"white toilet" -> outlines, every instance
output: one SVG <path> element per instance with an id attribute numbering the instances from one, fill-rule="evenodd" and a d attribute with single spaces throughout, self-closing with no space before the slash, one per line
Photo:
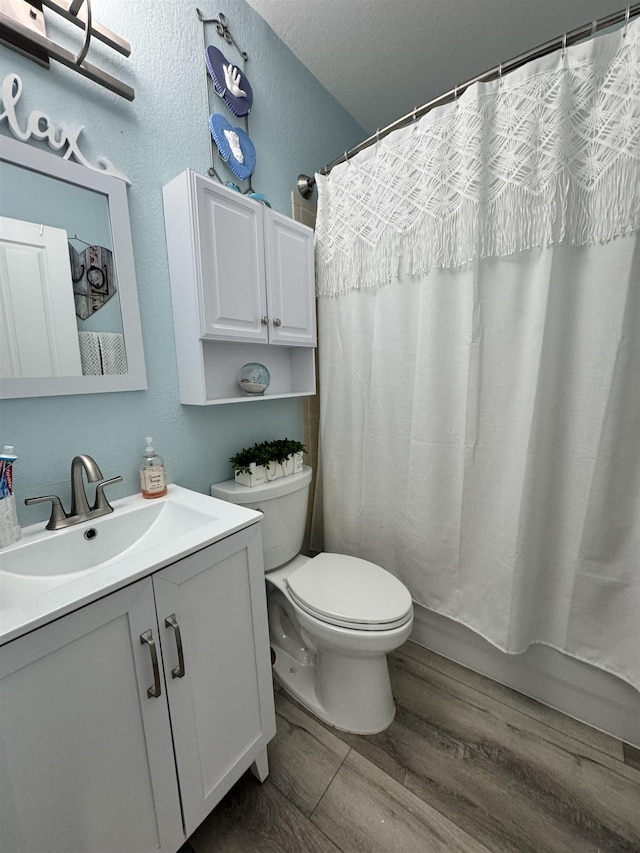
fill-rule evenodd
<path id="1" fill-rule="evenodd" d="M 396 577 L 373 563 L 345 555 L 324 553 L 310 559 L 300 554 L 306 521 L 311 469 L 305 466 L 302 472 L 249 488 L 231 480 L 211 486 L 212 496 L 262 511 L 264 515 L 262 526 L 263 549 L 267 586 L 270 639 L 275 656 L 274 671 L 276 678 L 296 699 L 317 716 L 339 729 L 360 734 L 372 734 L 388 728 L 395 715 L 395 705 L 391 691 L 386 654 L 408 640 L 413 622 L 413 607 L 409 591 Z"/>

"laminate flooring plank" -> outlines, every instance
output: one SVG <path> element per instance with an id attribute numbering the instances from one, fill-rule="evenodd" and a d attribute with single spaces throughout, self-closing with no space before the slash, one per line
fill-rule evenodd
<path id="1" fill-rule="evenodd" d="M 390 671 L 398 708 L 396 718 L 387 731 L 370 737 L 341 733 L 313 717 L 283 690 L 276 698 L 278 733 L 269 747 L 271 775 L 262 786 L 247 773 L 190 839 L 196 853 L 416 853 L 487 850 L 508 853 L 640 853 L 640 771 L 631 765 L 638 756 L 633 746 L 624 748 L 629 765 L 545 722 L 528 708 L 497 691 L 472 677 L 465 683 L 466 669 L 418 652 L 409 644 L 390 656 Z"/>
<path id="2" fill-rule="evenodd" d="M 514 773 L 513 768 L 501 768 L 492 760 L 482 756 L 470 745 L 427 726 L 400 708 L 396 720 L 386 732 L 353 745 L 352 751 L 365 756 L 380 769 L 491 850 L 501 853 L 601 853 L 625 850 L 629 853 L 634 849 L 628 845 L 618 845 L 615 838 L 606 846 L 598 841 L 585 839 L 584 833 L 575 829 L 572 816 L 554 814 L 554 802 L 547 810 Z"/>
<path id="3" fill-rule="evenodd" d="M 286 797 L 306 815 L 310 815 L 340 767 L 350 748 L 309 714 L 290 702 L 284 695 L 279 694 L 275 696 L 277 733 L 269 745 L 270 780 Z"/>
<path id="4" fill-rule="evenodd" d="M 620 761 L 624 761 L 622 741 L 596 729 L 521 693 L 444 657 L 409 640 L 397 651 L 405 655 L 493 698 L 536 719 L 540 722 L 580 741 Z"/>
<path id="5" fill-rule="evenodd" d="M 624 742 L 623 749 L 624 760 L 626 764 L 640 771 L 640 749 Z"/>
<path id="6" fill-rule="evenodd" d="M 487 849 L 445 817 L 352 750 L 314 812 L 311 819 L 342 851 L 362 851 L 366 853 L 388 853 L 395 850 L 404 853 L 488 853 Z"/>
<path id="7" fill-rule="evenodd" d="M 640 851 L 638 786 L 580 753 L 590 749 L 565 736 L 563 749 L 544 740 L 547 733 L 554 741 L 564 737 L 532 719 L 397 654 L 389 663 L 398 707 L 396 719 L 385 733 L 364 737 L 335 731 L 336 735 L 418 796 L 429 803 L 491 849 L 505 853 L 542 853 Z M 612 759 L 599 753 L 592 753 L 608 762 Z"/>
<path id="8" fill-rule="evenodd" d="M 513 709 L 400 655 L 391 660 L 392 683 L 399 707 L 397 733 L 390 727 L 385 750 L 397 756 L 398 748 L 429 802 L 451 817 L 450 808 L 464 801 L 465 805 L 453 819 L 470 832 L 474 819 L 485 832 L 499 820 L 504 834 L 517 851 L 529 839 L 532 851 L 599 850 L 640 850 L 640 784 L 599 763 L 598 759 L 610 760 L 573 739 L 561 735 Z M 443 795 L 443 791 L 453 791 L 454 797 Z M 486 835 L 479 836 L 487 844 Z"/>
<path id="9" fill-rule="evenodd" d="M 609 779 L 608 772 L 624 778 L 630 783 L 629 790 L 634 791 L 640 790 L 640 773 L 638 769 L 623 761 L 618 760 L 586 743 L 562 732 L 559 728 L 551 726 L 521 711 L 515 705 L 505 705 L 487 694 L 418 663 L 405 655 L 399 654 L 390 661 L 390 673 L 397 673 L 398 679 L 393 688 L 401 692 L 401 680 L 405 672 L 411 672 L 412 678 L 421 679 L 454 697 L 458 700 L 489 714 L 493 718 L 529 732 L 531 736 L 539 738 L 542 743 L 552 744 L 567 753 L 578 756 L 587 766 L 602 767 L 602 779 Z M 418 701 L 429 696 L 428 688 Z"/>
<path id="10" fill-rule="evenodd" d="M 268 780 L 261 784 L 250 774 L 246 773 L 189 839 L 195 853 L 342 853 L 339 849 Z"/>

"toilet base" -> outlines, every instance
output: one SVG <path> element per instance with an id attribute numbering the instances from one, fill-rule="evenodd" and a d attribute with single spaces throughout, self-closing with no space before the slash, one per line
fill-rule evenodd
<path id="1" fill-rule="evenodd" d="M 391 690 L 386 655 L 352 658 L 346 656 L 320 652 L 311 656 L 309 662 L 302 664 L 282 649 L 275 646 L 276 660 L 272 668 L 277 682 L 302 705 L 322 720 L 338 730 L 363 735 L 375 734 L 385 730 L 394 719 L 396 709 Z"/>

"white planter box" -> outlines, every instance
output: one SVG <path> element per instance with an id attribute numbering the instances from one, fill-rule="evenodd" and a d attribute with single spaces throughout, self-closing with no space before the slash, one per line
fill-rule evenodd
<path id="1" fill-rule="evenodd" d="M 271 461 L 268 467 L 254 463 L 250 463 L 250 472 L 245 472 L 235 471 L 235 482 L 250 487 L 257 486 L 287 476 L 297 473 L 301 473 L 303 469 L 303 452 L 298 452 L 289 456 L 282 464 L 274 461 Z"/>

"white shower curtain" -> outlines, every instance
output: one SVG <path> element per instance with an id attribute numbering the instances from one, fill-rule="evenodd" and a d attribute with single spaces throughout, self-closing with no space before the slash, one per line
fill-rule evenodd
<path id="1" fill-rule="evenodd" d="M 525 67 L 500 83 L 472 87 L 458 105 L 435 112 L 319 180 L 317 247 L 319 291 L 321 438 L 317 518 L 323 517 L 325 550 L 355 554 L 385 566 L 407 584 L 416 602 L 467 625 L 506 652 L 523 652 L 531 643 L 544 643 L 616 674 L 640 689 L 640 241 L 640 29 L 636 23 L 625 32 L 608 35 Z M 542 100 L 525 97 L 535 86 Z"/>

